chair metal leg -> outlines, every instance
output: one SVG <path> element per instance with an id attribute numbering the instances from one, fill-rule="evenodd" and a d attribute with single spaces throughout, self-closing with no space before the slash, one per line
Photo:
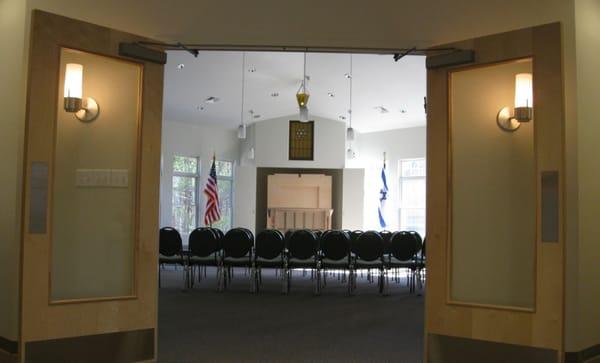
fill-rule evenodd
<path id="1" fill-rule="evenodd" d="M 195 270 L 196 266 L 192 266 L 194 265 L 188 267 L 188 275 L 189 275 L 188 279 L 189 287 L 192 288 L 193 288 L 195 279 Z"/>
<path id="2" fill-rule="evenodd" d="M 217 275 L 217 283 L 218 291 L 220 292 L 224 291 L 225 279 L 225 268 L 221 265 L 218 266 Z"/>
<path id="3" fill-rule="evenodd" d="M 256 293 L 257 291 L 257 275 L 256 267 L 253 266 L 250 270 L 250 292 L 252 293 Z"/>
<path id="4" fill-rule="evenodd" d="M 351 268 L 350 269 L 349 289 L 349 293 L 352 297 L 354 295 L 356 288 L 357 271 L 355 269 Z"/>
<path id="5" fill-rule="evenodd" d="M 288 285 L 286 273 L 286 269 L 285 267 L 281 270 L 280 279 L 281 277 L 282 289 L 282 293 L 287 293 L 287 283 Z"/>
<path id="6" fill-rule="evenodd" d="M 381 291 L 382 295 L 387 296 L 388 294 L 388 272 L 386 268 L 384 267 L 380 272 L 380 277 L 382 286 L 381 287 Z"/>
<path id="7" fill-rule="evenodd" d="M 314 290 L 315 295 L 320 295 L 321 285 L 320 287 L 321 281 L 321 273 L 320 269 L 317 268 L 314 272 L 315 278 L 315 292 Z M 311 274 L 312 276 L 312 273 Z"/>
<path id="8" fill-rule="evenodd" d="M 188 266 L 183 266 L 184 284 L 184 291 L 188 290 L 190 285 L 190 272 Z"/>

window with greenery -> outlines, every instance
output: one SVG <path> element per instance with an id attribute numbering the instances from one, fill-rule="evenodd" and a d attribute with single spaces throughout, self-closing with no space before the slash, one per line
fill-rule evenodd
<path id="1" fill-rule="evenodd" d="M 218 187 L 221 218 L 220 220 L 213 224 L 213 227 L 226 231 L 232 228 L 233 195 L 233 162 L 227 161 L 217 160 L 215 165 L 217 176 L 217 181 Z"/>
<path id="2" fill-rule="evenodd" d="M 400 230 L 415 231 L 424 236 L 426 228 L 425 210 L 426 204 L 426 158 L 420 158 L 418 159 L 405 159 L 400 161 L 399 169 L 400 179 L 400 195 L 399 226 Z"/>
<path id="3" fill-rule="evenodd" d="M 172 226 L 178 230 L 186 243 L 187 237 L 198 224 L 199 204 L 199 189 L 200 167 L 198 157 L 175 156 L 173 162 L 172 193 Z"/>

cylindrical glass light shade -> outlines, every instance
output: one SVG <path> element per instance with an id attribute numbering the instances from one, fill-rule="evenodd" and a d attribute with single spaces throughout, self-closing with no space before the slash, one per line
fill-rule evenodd
<path id="1" fill-rule="evenodd" d="M 529 108 L 533 107 L 532 73 L 521 73 L 516 75 L 515 86 L 515 108 L 523 107 L 527 107 Z"/>
<path id="2" fill-rule="evenodd" d="M 66 64 L 64 88 L 64 107 L 67 112 L 77 112 L 81 107 L 83 91 L 83 67 L 81 64 L 69 63 Z"/>
<path id="3" fill-rule="evenodd" d="M 532 78 L 532 73 L 521 73 L 516 75 L 515 86 L 515 99 L 514 118 L 520 122 L 527 122 L 532 119 L 533 111 L 533 101 Z"/>
<path id="4" fill-rule="evenodd" d="M 246 139 L 246 125 L 244 124 L 240 124 L 238 128 L 238 139 Z"/>
<path id="5" fill-rule="evenodd" d="M 348 127 L 347 130 L 347 140 L 350 141 L 354 141 L 355 137 L 355 132 L 353 128 L 352 127 Z"/>

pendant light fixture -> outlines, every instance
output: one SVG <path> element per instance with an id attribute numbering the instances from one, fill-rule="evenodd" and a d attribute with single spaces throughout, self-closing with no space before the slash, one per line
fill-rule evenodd
<path id="1" fill-rule="evenodd" d="M 238 127 L 238 139 L 246 139 L 246 125 L 244 121 L 244 106 L 245 84 L 245 57 L 246 55 L 244 51 L 242 54 L 242 75 L 241 98 L 241 105 L 240 124 Z"/>
<path id="2" fill-rule="evenodd" d="M 299 88 L 296 94 L 296 99 L 299 107 L 300 121 L 304 122 L 308 121 L 308 110 L 307 105 L 310 95 L 307 88 L 306 63 L 307 55 L 305 51 L 304 55 L 303 70 L 303 77 Z"/>
<path id="3" fill-rule="evenodd" d="M 352 127 L 352 97 L 353 75 L 353 58 L 351 53 L 350 55 L 350 71 L 348 75 L 349 83 L 349 111 L 348 109 L 349 117 L 349 125 L 347 129 L 346 135 L 348 141 L 354 141 L 355 137 L 355 132 L 353 128 Z"/>
<path id="4" fill-rule="evenodd" d="M 355 138 L 355 133 L 352 127 L 352 99 L 353 69 L 353 63 L 352 54 L 350 54 L 350 71 L 346 76 L 349 80 L 349 107 L 348 111 L 349 117 L 349 123 L 348 127 L 346 131 L 346 136 L 348 143 L 347 156 L 346 154 L 347 159 L 355 159 L 356 154 L 352 147 L 352 142 Z"/>

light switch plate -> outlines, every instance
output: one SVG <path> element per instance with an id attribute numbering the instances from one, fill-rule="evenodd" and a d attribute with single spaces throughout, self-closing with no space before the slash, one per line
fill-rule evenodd
<path id="1" fill-rule="evenodd" d="M 97 169 L 93 171 L 94 177 L 94 186 L 99 187 L 109 187 L 111 184 L 111 170 L 109 169 Z"/>
<path id="2" fill-rule="evenodd" d="M 77 169 L 76 172 L 76 178 L 75 185 L 78 187 L 89 187 L 93 186 L 92 173 L 93 169 Z"/>
<path id="3" fill-rule="evenodd" d="M 128 170 L 126 169 L 112 169 L 111 172 L 111 180 L 110 185 L 111 187 L 126 188 L 129 186 L 128 177 Z"/>

